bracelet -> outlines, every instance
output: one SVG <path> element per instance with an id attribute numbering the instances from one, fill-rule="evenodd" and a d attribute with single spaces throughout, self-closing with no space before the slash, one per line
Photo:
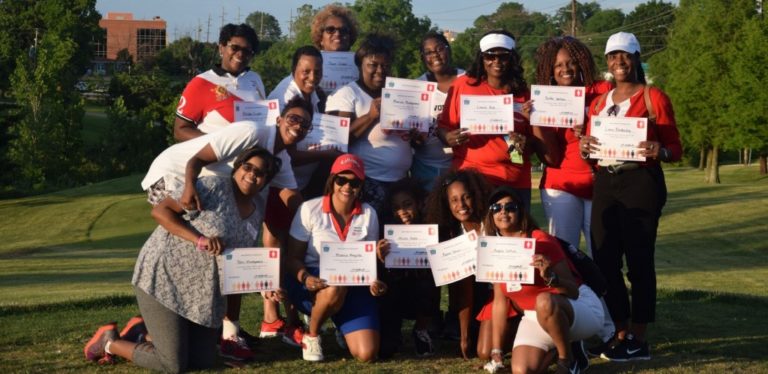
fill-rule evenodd
<path id="1" fill-rule="evenodd" d="M 549 274 L 551 274 L 549 278 L 546 283 L 546 285 L 547 287 L 551 287 L 558 284 L 559 279 L 556 273 L 552 272 Z"/>
<path id="2" fill-rule="evenodd" d="M 503 350 L 498 348 L 495 348 L 491 350 L 491 356 L 495 355 L 499 354 L 497 355 L 503 356 Z"/>
<path id="3" fill-rule="evenodd" d="M 197 250 L 200 251 L 204 251 L 207 249 L 207 245 L 204 244 L 204 239 L 205 241 L 206 237 L 202 235 L 200 235 L 197 240 L 196 245 Z"/>
<path id="4" fill-rule="evenodd" d="M 667 149 L 663 147 L 662 146 L 659 150 L 658 155 L 658 159 L 661 161 L 666 162 L 669 160 L 670 156 L 670 151 Z"/>

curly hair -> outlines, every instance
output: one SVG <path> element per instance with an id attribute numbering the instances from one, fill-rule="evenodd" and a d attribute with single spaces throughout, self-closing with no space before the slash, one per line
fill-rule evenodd
<path id="1" fill-rule="evenodd" d="M 220 31 L 218 44 L 224 46 L 234 37 L 242 37 L 247 40 L 255 55 L 258 51 L 259 41 L 256 32 L 251 26 L 244 24 L 235 25 L 230 23 L 223 26 Z"/>
<path id="2" fill-rule="evenodd" d="M 319 11 L 314 18 L 311 27 L 311 38 L 313 43 L 318 49 L 322 49 L 321 45 L 325 23 L 328 18 L 333 17 L 341 18 L 349 29 L 350 43 L 350 47 L 354 44 L 358 36 L 358 25 L 353 15 L 352 11 L 345 7 L 335 4 L 329 4 Z"/>
<path id="3" fill-rule="evenodd" d="M 504 83 L 507 92 L 517 95 L 521 94 L 527 91 L 527 84 L 524 77 L 524 70 L 521 62 L 521 58 L 516 49 L 510 50 L 511 56 L 508 62 L 507 68 L 502 77 L 502 82 Z M 478 86 L 482 81 L 487 80 L 487 73 L 485 70 L 482 52 L 478 48 L 475 54 L 475 58 L 470 67 L 465 74 L 474 80 L 468 81 L 471 86 Z M 511 33 L 505 30 L 493 30 L 484 34 L 483 37 L 490 34 L 500 34 L 508 36 L 515 39 Z"/>
<path id="4" fill-rule="evenodd" d="M 565 49 L 576 63 L 578 69 L 577 84 L 588 86 L 593 84 L 597 79 L 597 70 L 592 53 L 586 45 L 577 39 L 569 36 L 552 38 L 546 41 L 537 48 L 535 58 L 537 62 L 536 73 L 536 80 L 537 84 L 546 85 L 555 85 L 554 74 L 554 67 L 558 53 L 561 49 Z"/>
<path id="5" fill-rule="evenodd" d="M 508 187 L 500 187 L 491 194 L 493 201 L 489 200 L 486 205 L 488 207 L 506 197 L 510 197 L 517 206 L 517 211 L 516 216 L 519 221 L 519 229 L 526 234 L 527 237 L 530 237 L 533 231 L 539 229 L 537 224 L 526 207 L 521 197 L 512 189 Z M 493 213 L 488 209 L 483 219 L 484 230 L 484 234 L 488 236 L 496 236 L 498 229 L 493 219 Z"/>
<path id="6" fill-rule="evenodd" d="M 462 183 L 471 195 L 472 203 L 472 212 L 471 221 L 479 224 L 487 209 L 486 201 L 490 193 L 490 186 L 486 181 L 484 177 L 475 170 L 467 169 L 462 170 L 452 170 L 440 177 L 428 197 L 426 204 L 427 208 L 426 223 L 439 224 L 441 240 L 452 238 L 461 234 L 460 222 L 455 218 L 450 209 L 447 193 L 448 187 L 454 183 Z"/>

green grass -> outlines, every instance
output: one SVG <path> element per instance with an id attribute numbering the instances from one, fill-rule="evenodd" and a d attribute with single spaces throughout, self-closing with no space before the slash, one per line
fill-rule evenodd
<path id="1" fill-rule="evenodd" d="M 111 126 L 105 112 L 106 107 L 91 104 L 86 105 L 85 112 L 82 123 L 83 127 L 81 132 L 83 141 L 86 147 L 96 145 L 102 140 L 109 130 Z"/>
<path id="2" fill-rule="evenodd" d="M 154 226 L 144 196 L 139 190 L 139 175 L 46 195 L 0 201 L 0 300 L 0 369 L 10 372 L 143 372 L 127 362 L 103 369 L 82 360 L 82 346 L 100 323 L 114 319 L 121 323 L 138 312 L 129 282 L 137 251 Z M 701 172 L 683 167 L 666 170 L 670 196 L 661 221 L 656 255 L 659 288 L 658 317 L 650 332 L 653 360 L 635 364 L 615 364 L 593 360 L 590 373 L 636 372 L 691 373 L 768 372 L 768 320 L 762 317 L 768 314 L 768 178 L 758 176 L 755 167 L 727 166 L 722 168 L 723 185 L 705 186 Z M 405 344 L 396 360 L 368 365 L 358 364 L 336 346 L 332 334 L 324 338 L 327 362 L 312 365 L 301 360 L 299 351 L 272 340 L 263 340 L 258 350 L 258 359 L 245 369 L 256 372 L 363 372 L 392 373 L 411 372 L 460 373 L 477 371 L 478 360 L 466 362 L 456 357 L 456 343 L 437 340 L 438 356 L 424 360 L 414 357 L 407 326 Z M 256 297 L 246 297 L 242 324 L 250 331 L 257 331 L 261 306 Z M 542 217 L 538 194 L 534 192 L 534 214 Z"/>

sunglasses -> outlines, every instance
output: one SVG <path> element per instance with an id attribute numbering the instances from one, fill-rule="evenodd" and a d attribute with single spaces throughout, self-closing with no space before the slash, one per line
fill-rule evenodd
<path id="1" fill-rule="evenodd" d="M 423 57 L 428 58 L 432 56 L 436 56 L 443 53 L 449 49 L 449 46 L 445 45 L 439 45 L 433 50 L 423 50 L 421 53 Z"/>
<path id="2" fill-rule="evenodd" d="M 335 184 L 341 187 L 345 185 L 349 184 L 351 188 L 359 188 L 363 183 L 363 181 L 359 179 L 355 178 L 348 178 L 341 176 L 336 176 L 334 180 Z"/>
<path id="3" fill-rule="evenodd" d="M 227 47 L 235 54 L 239 52 L 241 52 L 245 55 L 253 55 L 254 53 L 253 49 L 239 45 L 229 43 L 231 44 L 227 44 Z"/>
<path id="4" fill-rule="evenodd" d="M 489 52 L 482 52 L 482 56 L 484 61 L 492 61 L 497 60 L 502 61 L 506 61 L 510 59 L 512 55 L 511 52 L 501 51 L 503 52 L 493 52 L 487 51 Z"/>
<path id="5" fill-rule="evenodd" d="M 323 28 L 323 31 L 328 34 L 334 34 L 338 32 L 338 33 L 343 34 L 347 34 L 351 31 L 348 27 L 344 26 L 340 27 L 331 26 L 327 26 Z"/>
<path id="6" fill-rule="evenodd" d="M 490 205 L 489 207 L 489 211 L 491 214 L 495 214 L 502 211 L 503 210 L 509 213 L 517 213 L 518 211 L 518 206 L 516 203 L 512 202 L 508 202 L 503 204 L 499 203 L 495 203 Z"/>
<path id="7" fill-rule="evenodd" d="M 299 126 L 308 132 L 312 130 L 313 126 L 311 122 L 307 120 L 303 117 L 295 114 L 287 114 L 284 118 L 289 125 L 294 126 Z"/>
<path id="8" fill-rule="evenodd" d="M 616 104 L 615 104 L 608 108 L 607 113 L 608 116 L 618 116 L 618 115 L 620 111 L 620 106 Z"/>
<path id="9" fill-rule="evenodd" d="M 241 169 L 246 173 L 252 173 L 254 177 L 258 178 L 262 178 L 266 176 L 266 172 L 249 163 L 244 163 L 241 165 Z"/>

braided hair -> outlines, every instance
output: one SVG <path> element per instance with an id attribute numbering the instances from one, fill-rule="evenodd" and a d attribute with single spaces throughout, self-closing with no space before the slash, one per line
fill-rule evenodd
<path id="1" fill-rule="evenodd" d="M 554 67 L 558 52 L 562 49 L 565 49 L 576 63 L 578 68 L 578 76 L 576 80 L 576 84 L 588 86 L 594 83 L 597 79 L 597 69 L 591 52 L 587 46 L 577 39 L 569 36 L 559 37 L 549 39 L 537 48 L 535 57 L 537 62 L 536 75 L 536 80 L 537 84 L 546 85 L 552 85 L 556 84 L 554 80 Z"/>

